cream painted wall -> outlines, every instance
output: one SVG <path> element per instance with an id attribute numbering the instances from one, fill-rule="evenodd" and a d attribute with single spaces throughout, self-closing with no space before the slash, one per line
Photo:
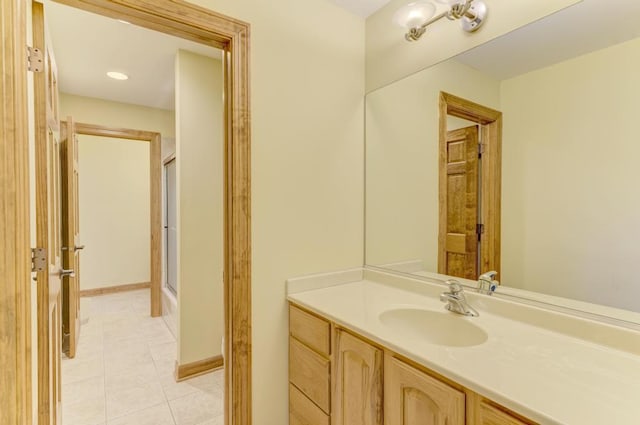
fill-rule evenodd
<path id="1" fill-rule="evenodd" d="M 640 257 L 638 241 L 640 237 L 640 193 L 637 176 L 640 147 L 638 140 L 638 100 L 640 96 L 640 39 L 636 39 L 503 82 L 501 90 L 504 113 L 502 257 L 504 283 L 510 286 L 634 310 L 639 310 L 640 289 L 634 265 Z"/>
<path id="2" fill-rule="evenodd" d="M 164 137 L 175 137 L 174 111 L 165 110 L 130 104 L 74 95 L 66 93 L 60 93 L 60 119 L 65 120 L 67 115 L 72 115 L 75 121 L 85 123 L 116 127 L 158 132 Z"/>
<path id="3" fill-rule="evenodd" d="M 224 332 L 223 271 L 223 228 L 224 147 L 223 72 L 222 62 L 180 49 L 176 56 L 176 131 L 178 250 L 178 364 L 187 364 L 221 354 L 221 343 Z"/>
<path id="4" fill-rule="evenodd" d="M 79 186 L 80 242 L 87 247 L 80 254 L 80 281 L 81 289 L 89 289 L 150 281 L 150 223 L 149 142 L 80 135 L 78 139 L 79 157 Z"/>
<path id="5" fill-rule="evenodd" d="M 80 135 L 79 143 L 80 182 L 79 186 L 80 242 L 87 246 L 80 256 L 81 280 L 81 289 L 113 286 L 132 283 L 148 282 L 150 278 L 149 261 L 149 144 L 145 142 L 130 141 L 111 138 L 100 138 Z M 173 112 L 140 106 L 71 95 L 63 93 L 60 98 L 60 112 L 64 120 L 69 114 L 78 122 L 159 132 L 171 136 L 175 133 Z"/>
<path id="6" fill-rule="evenodd" d="M 255 425 L 280 425 L 288 423 L 288 319 L 285 295 L 285 279 L 303 274 L 361 266 L 363 262 L 363 171 L 364 20 L 324 0 L 278 0 L 274 1 L 194 0 L 197 4 L 251 23 L 252 209 L 252 326 L 253 416 Z"/>
<path id="7" fill-rule="evenodd" d="M 366 264 L 379 265 L 415 260 L 420 260 L 424 270 L 437 271 L 438 225 L 438 140 L 439 92 L 444 91 L 499 110 L 499 95 L 500 83 L 465 65 L 452 61 L 447 61 L 368 94 L 366 102 Z"/>
<path id="8" fill-rule="evenodd" d="M 405 29 L 395 25 L 392 20 L 394 13 L 408 2 L 407 0 L 393 0 L 366 20 L 366 88 L 368 92 L 419 71 L 469 49 L 564 8 L 582 0 L 484 0 L 489 9 L 487 20 L 481 29 L 472 34 L 463 32 L 458 23 L 449 21 L 445 18 L 429 26 L 426 33 L 416 42 L 409 43 L 404 39 Z M 444 6 L 440 5 L 440 10 L 444 10 Z"/>

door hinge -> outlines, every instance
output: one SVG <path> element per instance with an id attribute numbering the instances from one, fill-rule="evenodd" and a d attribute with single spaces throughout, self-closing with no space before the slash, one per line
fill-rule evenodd
<path id="1" fill-rule="evenodd" d="M 45 270 L 47 266 L 46 250 L 43 248 L 31 248 L 32 263 L 32 267 L 31 272 L 40 272 Z"/>
<path id="2" fill-rule="evenodd" d="M 44 60 L 42 50 L 27 45 L 27 62 L 28 70 L 32 72 L 43 72 L 44 66 Z"/>
<path id="3" fill-rule="evenodd" d="M 484 153 L 484 145 L 483 143 L 479 143 L 478 146 L 478 157 L 481 158 L 483 153 Z"/>
<path id="4" fill-rule="evenodd" d="M 476 227 L 476 233 L 478 236 L 478 240 L 482 239 L 481 238 L 481 236 L 484 232 L 484 224 L 477 224 Z"/>

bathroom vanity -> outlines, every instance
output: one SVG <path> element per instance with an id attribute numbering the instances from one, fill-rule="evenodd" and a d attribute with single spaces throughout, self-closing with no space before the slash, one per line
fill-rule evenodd
<path id="1" fill-rule="evenodd" d="M 446 287 L 412 278 L 368 269 L 296 279 L 288 281 L 289 319 L 289 362 L 290 424 L 327 425 L 386 424 L 390 425 L 429 424 L 632 424 L 640 417 L 640 334 L 632 330 L 574 316 L 523 305 L 467 291 L 467 299 L 479 312 L 479 317 L 467 317 L 446 311 L 438 296 Z"/>

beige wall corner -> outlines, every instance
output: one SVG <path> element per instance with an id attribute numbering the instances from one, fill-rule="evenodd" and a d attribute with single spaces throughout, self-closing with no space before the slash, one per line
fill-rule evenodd
<path id="1" fill-rule="evenodd" d="M 393 24 L 392 18 L 397 9 L 408 3 L 410 0 L 393 0 L 366 20 L 366 91 L 369 92 L 456 55 L 460 53 L 576 3 L 582 0 L 485 0 L 489 10 L 486 22 L 482 28 L 475 33 L 471 34 L 462 31 L 458 23 L 449 21 L 445 18 L 429 26 L 420 40 L 410 43 L 403 38 L 406 30 Z"/>

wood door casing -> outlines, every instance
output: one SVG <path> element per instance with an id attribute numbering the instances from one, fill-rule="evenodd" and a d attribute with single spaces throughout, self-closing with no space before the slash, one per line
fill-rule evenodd
<path id="1" fill-rule="evenodd" d="M 476 230 L 478 219 L 478 126 L 472 126 L 447 132 L 445 154 L 439 167 L 445 167 L 446 183 L 445 193 L 440 195 L 441 208 L 445 211 L 445 222 L 440 224 L 440 231 L 445 233 L 440 237 L 444 239 L 443 252 L 439 254 L 444 256 L 443 267 L 438 273 L 475 280 L 478 276 L 478 242 Z"/>
<path id="2" fill-rule="evenodd" d="M 465 394 L 458 390 L 412 367 L 391 355 L 386 355 L 384 365 L 384 416 L 386 425 L 465 425 Z"/>
<path id="3" fill-rule="evenodd" d="M 335 348 L 334 364 L 335 376 L 333 380 L 332 425 L 383 425 L 383 351 L 341 329 L 335 329 Z"/>
<path id="4" fill-rule="evenodd" d="M 482 200 L 479 213 L 480 221 L 483 225 L 483 231 L 480 243 L 480 254 L 478 274 L 493 270 L 498 271 L 498 280 L 501 269 L 500 263 L 501 249 L 501 176 L 502 116 L 501 112 L 445 92 L 440 92 L 439 107 L 439 158 L 440 164 L 444 164 L 446 160 L 447 123 L 449 117 L 456 117 L 480 124 L 482 137 L 483 149 L 479 192 Z M 440 167 L 439 174 L 439 226 L 438 249 L 438 269 L 441 274 L 446 268 L 445 261 L 446 225 L 446 192 L 447 176 L 445 167 Z"/>
<path id="5" fill-rule="evenodd" d="M 72 117 L 68 117 L 66 122 L 61 123 L 60 137 L 62 144 L 61 156 L 62 172 L 62 228 L 63 250 L 63 264 L 65 269 L 74 270 L 75 275 L 69 277 L 63 281 L 63 349 L 69 358 L 74 358 L 76 353 L 78 339 L 80 334 L 80 264 L 79 257 L 80 253 L 79 240 L 79 201 L 78 197 L 79 187 L 78 142 Z"/>
<path id="6" fill-rule="evenodd" d="M 58 107 L 57 71 L 51 46 L 46 35 L 44 7 L 41 3 L 32 1 L 33 37 L 34 46 L 42 51 L 44 58 L 44 68 L 42 72 L 34 73 L 34 107 L 36 158 L 36 237 L 37 245 L 45 250 L 47 258 L 47 268 L 37 273 L 38 361 L 38 424 L 43 425 L 56 425 L 61 423 L 61 386 L 60 365 L 62 345 L 61 300 L 62 243 L 61 236 L 61 188 L 60 145 L 57 133 L 59 129 Z"/>

